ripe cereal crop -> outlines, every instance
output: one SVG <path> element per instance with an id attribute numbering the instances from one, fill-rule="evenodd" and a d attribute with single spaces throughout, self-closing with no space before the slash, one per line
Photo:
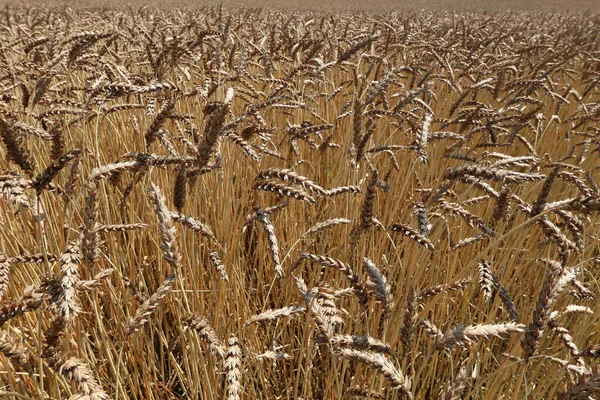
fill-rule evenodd
<path id="1" fill-rule="evenodd" d="M 313 12 L 209 6 L 201 8 L 161 10 L 148 7 L 116 9 L 4 8 L 0 18 L 0 398 L 17 399 L 481 399 L 592 399 L 600 396 L 600 287 L 600 17 L 595 14 L 391 12 L 387 13 Z"/>

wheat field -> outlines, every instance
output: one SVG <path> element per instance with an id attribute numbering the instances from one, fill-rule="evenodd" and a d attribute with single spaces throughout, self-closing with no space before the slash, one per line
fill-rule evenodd
<path id="1" fill-rule="evenodd" d="M 5 8 L 0 16 L 0 398 L 13 399 L 592 399 L 600 397 L 600 305 L 597 301 L 600 268 L 600 16 L 594 14 L 391 12 L 387 13 L 301 12 L 215 6 L 183 10 L 130 7 L 121 9 Z"/>

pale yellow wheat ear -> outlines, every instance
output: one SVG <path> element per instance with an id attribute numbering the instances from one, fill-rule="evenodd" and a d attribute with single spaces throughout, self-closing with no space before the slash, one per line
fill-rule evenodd
<path id="1" fill-rule="evenodd" d="M 229 279 L 225 266 L 224 266 L 218 251 L 213 251 L 209 254 L 212 265 L 215 269 L 220 275 L 221 279 L 227 282 L 229 281 Z"/>
<path id="2" fill-rule="evenodd" d="M 226 376 L 226 395 L 228 400 L 237 400 L 241 398 L 242 384 L 242 378 L 241 363 L 242 351 L 239 340 L 233 333 L 228 340 L 227 351 L 224 362 L 224 369 Z"/>
<path id="3" fill-rule="evenodd" d="M 341 187 L 337 187 L 329 189 L 325 191 L 326 196 L 332 197 L 335 196 L 346 193 L 362 193 L 362 189 L 360 187 L 356 186 L 339 186 Z"/>
<path id="4" fill-rule="evenodd" d="M 180 223 L 184 227 L 216 241 L 216 238 L 214 234 L 211 230 L 209 226 L 191 217 L 178 212 L 171 212 L 170 214 L 171 220 Z"/>
<path id="5" fill-rule="evenodd" d="M 9 359 L 12 364 L 27 371 L 32 374 L 33 370 L 30 360 L 28 349 L 16 338 L 4 332 L 0 332 L 0 351 L 5 357 Z"/>
<path id="6" fill-rule="evenodd" d="M 194 330 L 195 330 L 202 339 L 205 340 L 211 352 L 221 358 L 224 358 L 227 350 L 225 345 L 220 341 L 211 325 L 205 317 L 200 315 L 191 315 L 186 318 L 186 325 Z"/>
<path id="7" fill-rule="evenodd" d="M 75 358 L 70 358 L 61 363 L 59 370 L 61 374 L 76 384 L 78 389 L 80 398 L 86 398 L 104 400 L 110 399 L 110 397 L 98 382 L 89 366 L 82 360 Z"/>
<path id="8" fill-rule="evenodd" d="M 281 264 L 279 243 L 277 237 L 275 233 L 275 228 L 266 212 L 258 207 L 255 211 L 258 221 L 262 224 L 263 229 L 267 236 L 268 245 L 271 253 L 271 255 L 274 265 L 275 272 L 277 277 L 281 278 L 284 276 L 284 272 L 283 268 Z"/>
<path id="9" fill-rule="evenodd" d="M 148 194 L 155 207 L 155 214 L 158 220 L 161 240 L 161 247 L 165 260 L 170 264 L 173 269 L 177 270 L 180 267 L 181 257 L 175 236 L 176 230 L 172 223 L 171 213 L 167 207 L 166 200 L 159 187 L 153 184 L 152 183 L 148 190 Z"/>
<path id="10" fill-rule="evenodd" d="M 361 361 L 384 376 L 393 389 L 397 390 L 401 394 L 410 399 L 413 398 L 410 388 L 411 383 L 409 379 L 386 358 L 382 355 L 378 353 L 369 352 L 351 349 L 349 348 L 340 348 L 335 351 L 341 356 L 352 360 Z"/>
<path id="11" fill-rule="evenodd" d="M 77 283 L 77 289 L 81 291 L 89 291 L 96 288 L 100 287 L 103 283 L 114 271 L 114 269 L 109 269 L 102 270 L 102 271 L 95 275 L 92 279 L 86 280 L 79 280 Z"/>
<path id="12" fill-rule="evenodd" d="M 493 273 L 491 269 L 491 264 L 487 261 L 482 259 L 479 263 L 480 287 L 486 300 L 491 301 L 494 294 L 497 293 L 506 307 L 508 313 L 513 320 L 517 321 L 519 318 L 519 313 L 510 294 L 499 281 L 499 280 Z"/>
<path id="13" fill-rule="evenodd" d="M 438 338 L 436 345 L 437 349 L 452 349 L 456 344 L 466 346 L 483 338 L 500 337 L 504 334 L 516 332 L 525 332 L 525 325 L 513 323 L 506 323 L 502 324 L 496 324 L 465 326 L 459 326 L 446 332 L 444 335 Z"/>
<path id="14" fill-rule="evenodd" d="M 394 301 L 390 286 L 386 278 L 372 260 L 363 257 L 363 263 L 371 279 L 365 283 L 375 294 L 379 301 L 381 301 L 385 310 L 389 313 L 394 308 Z"/>
<path id="15" fill-rule="evenodd" d="M 295 277 L 295 282 L 299 292 L 305 301 L 311 317 L 314 321 L 320 335 L 325 342 L 329 342 L 333 336 L 334 332 L 334 328 L 325 314 L 322 308 L 316 300 L 315 296 L 309 291 L 303 279 Z"/>
<path id="16" fill-rule="evenodd" d="M 263 323 L 267 321 L 274 321 L 284 317 L 290 318 L 296 315 L 304 313 L 306 311 L 306 307 L 302 306 L 290 306 L 277 309 L 268 310 L 260 314 L 255 315 L 251 317 L 246 321 L 244 325 L 248 325 L 258 323 Z"/>
<path id="17" fill-rule="evenodd" d="M 337 348 L 346 347 L 359 350 L 370 350 L 379 353 L 392 354 L 392 350 L 390 345 L 382 341 L 369 336 L 361 336 L 357 334 L 351 335 L 346 335 L 336 334 L 330 339 L 328 343 Z"/>
<path id="18" fill-rule="evenodd" d="M 0 192 L 9 202 L 18 207 L 21 207 L 25 209 L 32 209 L 34 201 L 27 193 L 27 189 L 31 187 L 31 183 L 21 175 L 14 173 L 8 173 L 0 176 Z"/>
<path id="19" fill-rule="evenodd" d="M 60 257 L 61 280 L 62 292 L 62 298 L 59 302 L 58 306 L 58 310 L 66 322 L 70 322 L 81 313 L 80 301 L 78 294 L 78 285 L 80 281 L 79 276 L 79 269 L 82 258 L 80 247 L 78 242 L 73 242 L 68 245 L 66 250 Z"/>
<path id="20" fill-rule="evenodd" d="M 279 169 L 273 168 L 271 169 L 263 170 L 254 178 L 258 182 L 266 180 L 270 178 L 274 178 L 278 179 L 301 186 L 304 189 L 308 191 L 313 192 L 319 195 L 325 195 L 325 190 L 320 186 L 315 183 L 308 178 L 300 175 L 292 170 L 284 169 Z"/>
<path id="21" fill-rule="evenodd" d="M 317 223 L 314 225 L 303 234 L 302 237 L 317 233 L 332 227 L 344 224 L 348 224 L 352 222 L 348 219 L 342 218 L 336 218 Z"/>
<path id="22" fill-rule="evenodd" d="M 0 299 L 2 299 L 8 287 L 9 280 L 10 276 L 10 264 L 7 257 L 3 254 L 0 258 Z"/>
<path id="23" fill-rule="evenodd" d="M 257 190 L 271 192 L 287 197 L 310 203 L 316 203 L 315 199 L 306 192 L 284 184 L 266 180 L 260 180 L 255 183 L 255 187 Z"/>
<path id="24" fill-rule="evenodd" d="M 169 276 L 147 300 L 137 309 L 135 314 L 129 321 L 125 327 L 125 335 L 126 337 L 138 331 L 142 325 L 148 322 L 148 318 L 159 306 L 163 300 L 172 290 L 173 283 L 176 279 L 176 275 L 174 274 Z"/>
<path id="25" fill-rule="evenodd" d="M 292 359 L 293 357 L 290 355 L 286 353 L 277 352 L 273 351 L 266 351 L 266 352 L 259 354 L 255 355 L 256 359 L 261 360 L 283 361 Z"/>

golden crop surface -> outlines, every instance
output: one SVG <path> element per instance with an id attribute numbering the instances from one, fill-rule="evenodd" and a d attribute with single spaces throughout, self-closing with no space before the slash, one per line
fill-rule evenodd
<path id="1" fill-rule="evenodd" d="M 0 397 L 14 399 L 346 399 L 354 397 L 400 399 L 596 399 L 600 388 L 599 270 L 600 259 L 600 18 L 591 14 L 343 13 L 276 12 L 263 9 L 224 9 L 215 7 L 184 11 L 131 8 L 127 10 L 3 9 L 0 22 Z"/>

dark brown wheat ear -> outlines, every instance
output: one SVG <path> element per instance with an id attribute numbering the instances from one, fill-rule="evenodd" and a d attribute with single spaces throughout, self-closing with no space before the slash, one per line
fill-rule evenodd
<path id="1" fill-rule="evenodd" d="M 27 175 L 32 176 L 35 168 L 35 164 L 31 158 L 29 153 L 22 144 L 22 140 L 19 137 L 9 122 L 2 118 L 0 118 L 0 137 L 1 137 L 7 152 L 9 158 L 23 170 Z"/>

